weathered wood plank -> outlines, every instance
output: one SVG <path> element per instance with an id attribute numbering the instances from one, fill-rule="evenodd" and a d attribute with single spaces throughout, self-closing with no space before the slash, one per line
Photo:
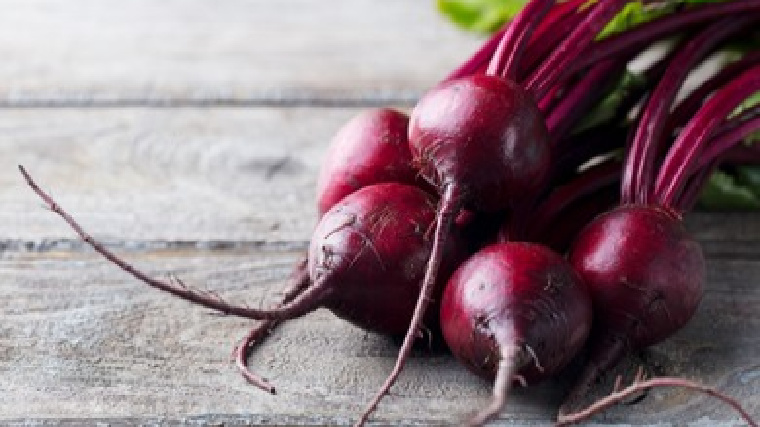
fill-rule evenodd
<path id="1" fill-rule="evenodd" d="M 0 116 L 0 238 L 6 249 L 43 249 L 58 242 L 65 247 L 74 236 L 55 216 L 40 208 L 40 202 L 24 184 L 15 166 L 21 163 L 99 238 L 131 247 L 166 242 L 214 245 L 293 243 L 303 246 L 314 223 L 314 188 L 317 172 L 330 138 L 341 125 L 360 109 L 287 108 L 273 109 L 137 109 L 80 110 L 76 109 L 6 110 Z M 701 214 L 688 216 L 689 228 L 702 240 L 733 242 L 713 249 L 731 257 L 739 244 L 739 254 L 757 254 L 760 237 L 760 216 L 755 213 Z"/>
<path id="2" fill-rule="evenodd" d="M 271 397 L 243 383 L 229 361 L 230 349 L 252 323 L 244 320 L 217 316 L 153 290 L 148 290 L 90 252 L 52 252 L 44 253 L 5 253 L 0 264 L 0 396 L 0 422 L 20 424 L 42 419 L 116 422 L 190 423 L 194 420 L 319 425 L 343 423 L 353 418 L 390 369 L 397 348 L 390 340 L 358 330 L 323 310 L 285 325 L 253 355 L 252 363 L 278 386 L 279 394 Z M 658 373 L 695 378 L 725 390 L 741 399 L 753 415 L 760 415 L 760 377 L 756 360 L 760 347 L 760 287 L 755 286 L 760 273 L 760 262 L 714 260 L 710 265 L 709 286 L 700 311 L 689 326 L 673 338 L 638 357 L 631 357 L 623 368 L 629 371 L 642 361 Z M 286 275 L 296 252 L 243 250 L 229 251 L 172 250 L 124 254 L 138 265 L 156 274 L 172 270 L 188 282 L 217 290 L 232 300 L 245 300 L 257 306 L 275 298 L 277 283 Z M 407 366 L 392 397 L 385 400 L 378 414 L 378 422 L 438 424 L 455 421 L 485 402 L 490 389 L 487 384 L 464 371 L 449 355 L 420 350 Z M 702 425 L 736 425 L 733 414 L 710 399 L 676 390 L 657 390 L 639 405 L 611 409 L 602 419 L 604 425 L 648 425 L 658 422 L 698 423 Z M 567 383 L 567 378 L 526 390 L 517 391 L 502 419 L 503 425 L 542 425 L 549 421 Z"/>
<path id="3" fill-rule="evenodd" d="M 330 138 L 337 128 L 359 110 L 353 109 L 211 109 L 9 110 L 0 115 L 0 129 L 2 133 L 0 179 L 0 235 L 5 239 L 31 240 L 69 238 L 73 235 L 51 214 L 40 208 L 40 203 L 23 183 L 15 165 L 22 164 L 96 235 L 106 240 L 129 241 L 149 240 L 188 241 L 306 241 L 314 221 L 314 187 L 318 166 Z"/>
<path id="4" fill-rule="evenodd" d="M 4 12 L 0 18 L 0 82 L 0 106 L 148 104 L 152 105 L 203 104 L 311 103 L 328 97 L 333 102 L 376 102 L 384 99 L 411 100 L 466 57 L 479 42 L 477 38 L 457 30 L 438 15 L 432 2 L 345 0 L 323 2 L 304 0 L 224 0 L 209 2 L 201 0 L 137 1 L 106 3 L 96 0 L 84 0 L 73 3 L 57 0 L 12 0 L 4 2 Z"/>

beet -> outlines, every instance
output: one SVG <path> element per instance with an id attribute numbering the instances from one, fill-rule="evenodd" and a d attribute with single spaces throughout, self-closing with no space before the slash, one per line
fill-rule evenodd
<path id="1" fill-rule="evenodd" d="M 317 182 L 317 209 L 320 217 L 343 198 L 361 188 L 374 184 L 394 182 L 413 185 L 420 182 L 417 171 L 413 166 L 407 138 L 409 117 L 404 113 L 386 108 L 380 108 L 363 112 L 349 120 L 334 136 L 322 165 Z"/>
<path id="2" fill-rule="evenodd" d="M 661 341 L 683 327 L 696 311 L 702 296 L 704 284 L 705 262 L 700 245 L 687 233 L 678 214 L 662 208 L 627 205 L 601 215 L 576 238 L 570 256 L 571 263 L 588 285 L 596 308 L 595 315 L 598 322 L 605 325 L 606 334 L 626 338 L 622 341 L 629 348 L 643 348 Z"/>
<path id="3" fill-rule="evenodd" d="M 497 414 L 502 406 L 508 384 L 515 377 L 524 385 L 536 383 L 557 373 L 576 355 L 586 341 L 591 325 L 591 300 L 580 278 L 565 259 L 542 245 L 527 243 L 499 243 L 487 247 L 476 253 L 457 269 L 446 285 L 441 306 L 441 325 L 445 340 L 452 352 L 468 369 L 487 379 L 503 378 L 494 385 L 494 403 L 480 414 L 470 422 L 479 425 Z"/>
<path id="4" fill-rule="evenodd" d="M 429 230 L 436 216 L 436 203 L 432 196 L 415 187 L 398 184 L 380 184 L 363 188 L 345 198 L 326 213 L 314 231 L 309 251 L 309 274 L 316 287 L 325 288 L 321 304 L 330 309 L 337 315 L 363 328 L 389 334 L 402 334 L 406 332 L 417 300 L 432 242 Z M 441 285 L 463 258 L 467 245 L 456 230 L 444 251 L 442 275 L 435 295 L 440 293 Z M 437 316 L 433 313 L 426 317 L 426 323 L 437 324 Z"/>
<path id="5" fill-rule="evenodd" d="M 722 18 L 690 40 L 674 57 L 644 108 L 625 162 L 621 191 L 622 206 L 598 217 L 577 236 L 571 250 L 570 259 L 588 287 L 594 303 L 594 324 L 590 340 L 589 362 L 560 409 L 559 420 L 575 419 L 580 413 L 570 413 L 597 378 L 604 372 L 612 368 L 629 352 L 657 344 L 682 328 L 695 313 L 701 300 L 705 279 L 705 265 L 700 246 L 683 228 L 681 207 L 689 205 L 680 198 L 688 182 L 699 186 L 702 171 L 697 167 L 699 156 L 711 143 L 711 138 L 722 139 L 718 129 L 744 100 L 760 89 L 760 66 L 754 66 L 726 84 L 706 101 L 679 133 L 661 164 L 655 181 L 654 166 L 660 157 L 664 129 L 676 95 L 687 74 L 684 68 L 710 52 L 709 47 L 751 22 L 756 17 Z M 687 195 L 698 193 L 700 189 L 693 186 L 686 191 Z M 704 159 L 710 163 L 716 159 Z"/>

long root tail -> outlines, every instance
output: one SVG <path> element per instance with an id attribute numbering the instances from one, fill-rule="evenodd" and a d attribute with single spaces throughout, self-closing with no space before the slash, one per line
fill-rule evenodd
<path id="1" fill-rule="evenodd" d="M 283 320 L 301 316 L 317 308 L 326 294 L 329 290 L 324 282 L 315 283 L 297 296 L 293 301 L 273 310 L 259 310 L 243 305 L 235 305 L 224 300 L 212 291 L 206 291 L 193 289 L 177 278 L 171 278 L 167 281 L 155 279 L 118 257 L 99 242 L 93 239 L 54 199 L 41 189 L 27 172 L 23 166 L 19 165 L 19 170 L 32 190 L 39 196 L 51 211 L 61 216 L 68 225 L 87 243 L 98 253 L 134 277 L 150 286 L 164 291 L 194 303 L 228 315 L 232 315 L 259 320 L 267 319 L 274 320 Z"/>
<path id="2" fill-rule="evenodd" d="M 571 413 L 560 413 L 557 418 L 556 426 L 565 426 L 577 423 L 587 419 L 611 406 L 642 392 L 655 387 L 682 387 L 712 396 L 731 406 L 751 427 L 758 427 L 757 423 L 742 407 L 738 401 L 714 389 L 682 378 L 664 377 L 645 379 L 642 368 L 639 370 L 631 385 L 621 390 L 621 377 L 618 378 L 612 393 L 596 401 L 584 409 Z"/>
<path id="3" fill-rule="evenodd" d="M 266 320 L 251 329 L 249 333 L 245 336 L 240 344 L 234 349 L 233 354 L 237 368 L 248 383 L 272 394 L 276 393 L 275 387 L 264 378 L 250 370 L 247 360 L 251 352 L 256 344 L 260 344 L 263 340 L 280 322 L 276 320 Z M 276 305 L 276 308 L 288 303 L 298 296 L 309 286 L 310 282 L 307 266 L 308 261 L 307 256 L 303 256 L 295 265 L 290 277 L 282 298 L 281 302 Z"/>

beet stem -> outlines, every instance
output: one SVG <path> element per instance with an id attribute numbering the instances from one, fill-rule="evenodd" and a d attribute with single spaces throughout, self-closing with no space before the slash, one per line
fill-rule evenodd
<path id="1" fill-rule="evenodd" d="M 687 121 L 698 111 L 704 100 L 708 98 L 710 94 L 721 87 L 727 82 L 737 77 L 746 69 L 760 63 L 760 51 L 745 54 L 740 60 L 728 64 L 714 75 L 702 83 L 685 98 L 678 103 L 669 116 L 668 122 L 665 133 L 667 137 L 674 135 L 677 128 L 684 126 Z"/>
<path id="2" fill-rule="evenodd" d="M 602 59 L 628 51 L 639 51 L 645 46 L 669 35 L 705 21 L 714 20 L 727 15 L 752 14 L 760 10 L 760 0 L 744 0 L 698 6 L 674 13 L 648 23 L 643 24 L 635 28 L 593 44 L 591 48 L 584 51 L 570 67 L 561 72 L 568 75 L 596 63 Z"/>
<path id="3" fill-rule="evenodd" d="M 593 41 L 596 36 L 624 5 L 627 0 L 606 0 L 598 3 L 585 19 L 553 52 L 542 64 L 536 72 L 529 78 L 525 87 L 534 95 L 535 99 L 541 99 L 551 87 L 557 83 L 564 76 L 564 72 Z"/>
<path id="4" fill-rule="evenodd" d="M 703 167 L 709 164 L 734 145 L 741 142 L 748 136 L 760 129 L 760 105 L 756 105 L 742 114 L 738 117 L 728 120 L 723 124 L 709 143 L 705 151 L 700 157 L 698 167 Z"/>
<path id="5" fill-rule="evenodd" d="M 376 409 L 380 401 L 389 391 L 398 377 L 411 352 L 414 341 L 418 337 L 418 332 L 421 328 L 426 310 L 431 300 L 445 247 L 447 233 L 449 232 L 460 209 L 461 192 L 454 184 L 447 184 L 443 189 L 439 210 L 437 214 L 434 238 L 429 260 L 419 295 L 411 321 L 393 369 L 382 386 L 366 408 L 359 419 L 353 426 L 358 427 L 364 425 L 370 416 Z"/>
<path id="6" fill-rule="evenodd" d="M 484 408 L 464 424 L 468 427 L 474 427 L 483 425 L 497 416 L 505 405 L 510 388 L 518 369 L 516 361 L 517 357 L 521 350 L 520 347 L 513 344 L 504 346 L 500 343 L 500 359 L 493 387 L 492 398 L 488 406 Z"/>
<path id="7" fill-rule="evenodd" d="M 593 5 L 585 8 L 581 8 L 588 0 L 568 0 L 556 4 L 539 24 L 520 61 L 521 65 L 518 75 L 518 82 L 522 82 L 541 62 L 561 41 L 569 33 L 579 25 Z"/>
<path id="8" fill-rule="evenodd" d="M 542 232 L 549 228 L 556 222 L 562 221 L 560 218 L 564 211 L 575 202 L 615 184 L 619 181 L 621 168 L 620 162 L 613 160 L 608 160 L 603 163 L 596 165 L 581 173 L 566 184 L 556 187 L 532 213 L 528 234 L 528 239 L 535 239 Z"/>
<path id="9" fill-rule="evenodd" d="M 639 119 L 639 125 L 636 129 L 625 165 L 621 187 L 621 202 L 627 204 L 633 203 L 648 204 L 652 193 L 654 163 L 660 151 L 670 109 L 684 81 L 695 65 L 721 41 L 732 34 L 744 28 L 752 20 L 734 17 L 722 19 L 707 27 L 685 45 L 672 59 L 660 82 L 656 87 Z"/>
<path id="10" fill-rule="evenodd" d="M 503 39 L 504 34 L 507 32 L 509 23 L 494 34 L 477 50 L 473 56 L 457 68 L 448 74 L 448 75 L 441 83 L 447 82 L 468 76 L 475 73 L 490 61 L 497 49 Z"/>
<path id="11" fill-rule="evenodd" d="M 673 207 L 677 212 L 686 212 L 691 210 L 697 203 L 701 194 L 702 190 L 708 181 L 710 177 L 722 161 L 723 160 L 719 156 L 706 165 L 702 166 L 689 180 L 680 196 Z"/>
<path id="12" fill-rule="evenodd" d="M 731 397 L 724 394 L 714 389 L 682 378 L 664 377 L 660 377 L 647 380 L 638 377 L 632 384 L 624 389 L 610 393 L 610 394 L 598 400 L 586 408 L 577 412 L 558 415 L 556 426 L 564 426 L 574 424 L 587 419 L 609 407 L 631 396 L 654 387 L 679 387 L 697 391 L 714 397 L 722 401 L 732 407 L 747 423 L 750 427 L 758 427 L 758 425 L 746 411 L 742 407 L 740 403 Z"/>
<path id="13" fill-rule="evenodd" d="M 749 96 L 760 90 L 760 64 L 747 70 L 720 90 L 708 100 L 680 133 L 662 164 L 655 186 L 654 194 L 658 203 L 662 206 L 668 206 L 676 200 L 706 144 L 714 134 L 715 130 L 735 108 Z"/>
<path id="14" fill-rule="evenodd" d="M 546 121 L 550 134 L 550 144 L 554 149 L 558 144 L 577 122 L 581 118 L 588 113 L 588 109 L 604 95 L 611 81 L 619 77 L 620 72 L 625 66 L 625 62 L 609 60 L 593 66 L 583 78 L 571 88 L 567 95 L 552 109 Z"/>
<path id="15" fill-rule="evenodd" d="M 251 371 L 247 364 L 247 360 L 254 345 L 261 342 L 279 323 L 277 320 L 265 320 L 260 323 L 251 330 L 244 338 L 234 351 L 235 362 L 238 369 L 247 382 L 271 394 L 276 394 L 276 388 L 262 377 Z M 301 293 L 308 287 L 310 278 L 309 277 L 307 267 L 308 260 L 307 256 L 303 256 L 296 264 L 283 295 L 281 302 L 276 305 L 276 308 L 291 301 Z"/>
<path id="16" fill-rule="evenodd" d="M 516 82 L 521 57 L 526 45 L 535 29 L 554 3 L 554 0 L 531 0 L 519 13 L 508 26 L 498 47 L 489 64 L 486 74 L 494 76 L 500 76 Z"/>
<path id="17" fill-rule="evenodd" d="M 47 194 L 38 186 L 23 166 L 19 165 L 19 170 L 31 188 L 45 203 L 51 211 L 62 217 L 65 221 L 80 237 L 84 241 L 105 258 L 136 278 L 152 287 L 159 289 L 194 303 L 220 312 L 229 315 L 259 320 L 266 319 L 273 319 L 282 320 L 301 316 L 316 308 L 321 300 L 330 291 L 323 280 L 316 283 L 290 303 L 277 309 L 271 310 L 259 310 L 243 306 L 239 306 L 228 303 L 212 293 L 189 288 L 182 282 L 178 280 L 166 282 L 152 278 L 121 259 L 98 242 L 82 229 L 82 227 Z"/>

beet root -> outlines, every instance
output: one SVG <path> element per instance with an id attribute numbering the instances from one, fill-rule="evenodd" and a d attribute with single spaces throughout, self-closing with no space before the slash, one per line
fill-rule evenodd
<path id="1" fill-rule="evenodd" d="M 484 212 L 494 212 L 507 209 L 517 200 L 541 190 L 548 178 L 550 159 L 547 128 L 542 115 L 530 94 L 510 80 L 488 75 L 475 75 L 445 83 L 433 89 L 421 99 L 410 116 L 409 141 L 414 163 L 419 165 L 422 176 L 444 193 L 447 186 L 455 186 L 461 194 L 462 207 Z"/>
<path id="2" fill-rule="evenodd" d="M 500 243 L 483 248 L 460 266 L 452 276 L 445 288 L 441 305 L 441 325 L 445 340 L 453 353 L 468 369 L 487 379 L 495 379 L 493 403 L 470 421 L 470 425 L 480 425 L 497 414 L 503 405 L 507 389 L 514 379 L 525 385 L 535 383 L 555 374 L 569 363 L 586 341 L 591 325 L 591 300 L 580 278 L 565 259 L 543 246 L 530 243 Z"/>
<path id="3" fill-rule="evenodd" d="M 511 81 L 497 76 L 474 75 L 443 83 L 426 94 L 415 107 L 410 118 L 409 139 L 414 164 L 418 166 L 424 179 L 436 187 L 441 195 L 435 229 L 433 246 L 414 315 L 391 373 L 368 405 L 355 425 L 363 425 L 396 381 L 410 352 L 428 307 L 439 272 L 443 250 L 455 219 L 463 209 L 470 209 L 477 213 L 492 213 L 530 204 L 547 180 L 550 161 L 548 134 L 542 115 L 530 94 Z"/>
<path id="4" fill-rule="evenodd" d="M 679 215 L 665 208 L 639 205 L 625 205 L 598 217 L 578 235 L 570 252 L 570 262 L 588 286 L 594 306 L 594 327 L 591 339 L 591 351 L 589 363 L 560 411 L 565 412 L 577 403 L 600 374 L 617 364 L 626 353 L 655 344 L 669 337 L 685 325 L 696 311 L 701 300 L 705 278 L 705 262 L 700 245 L 686 232 Z"/>
<path id="5" fill-rule="evenodd" d="M 432 245 L 431 227 L 436 217 L 436 200 L 430 195 L 415 187 L 399 184 L 378 184 L 361 189 L 345 198 L 327 212 L 315 229 L 309 251 L 309 271 L 313 283 L 330 282 L 330 287 L 321 304 L 340 317 L 366 329 L 393 335 L 400 335 L 406 332 L 412 317 Z M 467 254 L 464 239 L 455 229 L 444 250 L 442 273 L 435 287 L 434 298 L 438 302 L 443 283 Z M 437 325 L 437 315 L 433 312 L 424 319 L 427 326 Z"/>
<path id="6" fill-rule="evenodd" d="M 366 111 L 350 119 L 334 136 L 320 171 L 317 183 L 317 205 L 320 218 L 334 205 L 348 195 L 363 187 L 375 184 L 393 182 L 413 185 L 420 181 L 417 170 L 413 166 L 407 137 L 409 119 L 407 115 L 401 112 L 386 108 L 380 108 Z"/>

